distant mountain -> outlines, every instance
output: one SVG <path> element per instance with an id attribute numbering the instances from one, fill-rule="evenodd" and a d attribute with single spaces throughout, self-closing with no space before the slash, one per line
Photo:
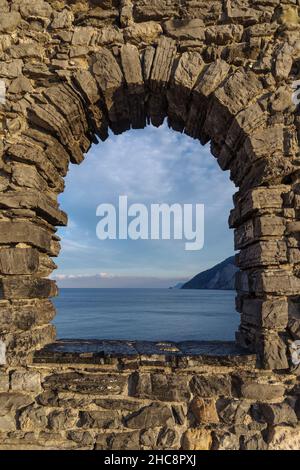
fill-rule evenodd
<path id="1" fill-rule="evenodd" d="M 204 289 L 227 290 L 235 290 L 235 274 L 238 270 L 234 263 L 235 256 L 232 256 L 212 268 L 202 272 L 198 274 L 189 281 L 182 285 L 181 289 Z"/>
<path id="2" fill-rule="evenodd" d="M 182 288 L 185 283 L 183 282 L 179 282 L 181 283 L 178 283 L 175 285 L 169 288 L 172 289 L 182 289 Z"/>

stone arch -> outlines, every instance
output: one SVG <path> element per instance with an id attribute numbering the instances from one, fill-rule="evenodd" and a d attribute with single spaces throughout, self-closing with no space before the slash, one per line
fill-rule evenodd
<path id="1" fill-rule="evenodd" d="M 63 180 L 70 162 L 80 163 L 92 142 L 107 138 L 108 127 L 117 133 L 151 124 L 158 126 L 167 118 L 170 127 L 204 143 L 211 141 L 212 152 L 222 169 L 230 171 L 230 177 L 239 189 L 234 199 L 235 207 L 230 216 L 230 226 L 235 228 L 235 244 L 240 253 L 237 258 L 241 271 L 237 279 L 237 308 L 241 313 L 241 323 L 237 338 L 238 342 L 258 354 L 260 366 L 271 369 L 288 369 L 288 340 L 299 336 L 298 297 L 300 286 L 298 224 L 299 200 L 298 169 L 300 121 L 299 110 L 291 99 L 291 86 L 300 52 L 297 40 L 298 8 L 272 5 L 243 9 L 242 2 L 215 2 L 213 7 L 191 13 L 190 4 L 139 1 L 133 4 L 126 0 L 116 4 L 108 1 L 106 6 L 99 8 L 91 1 L 80 7 L 74 2 L 66 2 L 56 9 L 55 4 L 41 0 L 31 7 L 30 2 L 4 2 L 5 36 L 0 74 L 4 78 L 7 91 L 6 103 L 2 105 L 4 128 L 1 150 L 0 236 L 1 306 L 1 340 L 6 346 L 8 364 L 27 363 L 35 350 L 54 340 L 55 332 L 49 323 L 55 313 L 49 298 L 57 293 L 55 283 L 47 278 L 55 266 L 52 260 L 59 253 L 59 241 L 55 233 L 55 226 L 66 224 L 66 215 L 58 208 L 57 197 L 64 187 Z"/>

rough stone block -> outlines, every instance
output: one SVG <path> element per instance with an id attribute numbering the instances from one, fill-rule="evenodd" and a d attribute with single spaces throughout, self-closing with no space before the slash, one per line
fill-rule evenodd
<path id="1" fill-rule="evenodd" d="M 237 258 L 237 264 L 240 268 L 244 269 L 251 268 L 259 266 L 277 265 L 287 263 L 287 249 L 285 241 L 275 241 L 269 240 L 267 241 L 262 241 L 253 244 L 242 249 Z"/>
<path id="2" fill-rule="evenodd" d="M 153 62 L 149 84 L 150 88 L 153 92 L 158 93 L 163 89 L 166 88 L 170 78 L 173 62 L 175 58 L 176 52 L 176 43 L 171 39 L 164 37 L 159 40 L 155 55 Z"/>
<path id="3" fill-rule="evenodd" d="M 255 435 L 242 436 L 242 450 L 251 450 L 255 451 L 260 450 L 267 450 L 267 444 L 263 438 L 261 434 L 253 434 Z"/>
<path id="4" fill-rule="evenodd" d="M 33 398 L 29 395 L 26 395 L 22 393 L 16 393 L 11 391 L 8 393 L 0 393 L 0 416 L 5 416 L 10 413 L 12 414 L 18 410 L 28 406 L 33 402 Z"/>
<path id="5" fill-rule="evenodd" d="M 21 16 L 19 12 L 13 11 L 11 12 L 5 12 L 1 13 L 0 26 L 0 32 L 3 33 L 10 33 L 14 31 L 17 28 L 21 21 Z"/>
<path id="6" fill-rule="evenodd" d="M 70 391 L 84 394 L 103 395 L 120 395 L 124 390 L 127 384 L 127 376 L 120 374 L 91 374 L 87 373 L 85 374 L 77 372 L 67 372 L 69 373 L 54 374 L 46 378 L 43 384 L 44 389 L 48 390 L 49 389 L 59 391 Z"/>
<path id="7" fill-rule="evenodd" d="M 267 332 L 264 334 L 262 334 L 258 341 L 258 347 L 260 359 L 263 367 L 267 369 L 276 370 L 289 369 L 289 363 L 287 357 L 287 346 L 285 342 L 277 333 L 273 332 Z"/>
<path id="8" fill-rule="evenodd" d="M 230 397 L 232 392 L 231 389 L 231 380 L 230 376 L 216 375 L 198 375 L 193 377 L 190 384 L 191 390 L 194 394 L 200 397 L 205 397 L 209 398 L 212 397 L 223 396 Z"/>
<path id="9" fill-rule="evenodd" d="M 32 274 L 36 272 L 38 268 L 39 264 L 39 256 L 37 250 L 30 248 L 5 248 L 0 250 L 0 273 L 2 274 L 19 275 Z"/>
<path id="10" fill-rule="evenodd" d="M 8 221 L 0 221 L 0 244 L 21 243 L 26 243 L 37 247 L 45 251 L 50 252 L 52 234 L 47 232 L 46 230 L 39 226 L 30 222 L 26 221 L 21 221 L 17 220 L 13 221 Z"/>
<path id="11" fill-rule="evenodd" d="M 9 390 L 9 374 L 4 372 L 0 372 L 0 390 L 1 392 L 5 392 Z"/>
<path id="12" fill-rule="evenodd" d="M 174 423 L 174 418 L 171 410 L 168 405 L 163 405 L 159 403 L 152 403 L 152 404 L 143 408 L 138 412 L 128 416 L 125 420 L 127 428 L 138 429 L 146 429 L 154 427 L 163 426 L 172 426 Z"/>
<path id="13" fill-rule="evenodd" d="M 129 450 L 139 450 L 139 431 L 134 431 L 132 432 L 124 432 L 104 434 L 99 434 L 96 438 L 96 443 L 95 450 L 120 450 L 124 451 Z"/>
<path id="14" fill-rule="evenodd" d="M 157 40 L 160 35 L 161 35 L 163 31 L 161 25 L 153 21 L 147 21 L 149 22 L 135 23 L 129 26 L 124 29 L 124 37 L 126 41 L 132 43 L 130 44 L 139 45 L 142 43 L 150 44 Z"/>
<path id="15" fill-rule="evenodd" d="M 217 406 L 218 414 L 220 418 L 221 422 L 222 422 L 228 425 L 237 424 L 246 424 L 249 417 L 248 413 L 249 409 L 249 403 L 234 399 L 219 399 L 217 402 Z"/>
<path id="16" fill-rule="evenodd" d="M 284 402 L 279 404 L 259 404 L 257 408 L 256 412 L 260 421 L 268 423 L 270 425 L 278 425 L 282 424 L 293 425 L 298 423 L 298 419 L 295 412 L 291 406 L 288 403 Z"/>
<path id="17" fill-rule="evenodd" d="M 190 399 L 190 392 L 188 386 L 188 379 L 184 376 L 180 376 L 174 377 L 174 375 L 156 374 L 157 373 L 149 374 L 143 374 L 135 373 L 131 379 L 131 392 L 133 396 L 141 398 L 147 398 L 165 401 L 184 401 Z"/>
<path id="18" fill-rule="evenodd" d="M 169 20 L 164 23 L 163 28 L 166 34 L 171 37 L 175 39 L 186 40 L 194 40 L 205 41 L 205 30 L 203 20 L 195 18 L 190 20 L 176 19 Z"/>
<path id="19" fill-rule="evenodd" d="M 254 378 L 248 377 L 238 376 L 235 380 L 235 389 L 238 396 L 243 398 L 252 400 L 269 401 L 275 400 L 283 397 L 285 390 L 283 384 L 278 383 L 258 382 L 256 377 L 252 377 Z"/>
<path id="20" fill-rule="evenodd" d="M 235 249 L 238 250 L 256 241 L 259 241 L 260 239 L 276 237 L 278 238 L 282 237 L 285 231 L 285 226 L 284 219 L 278 216 L 274 216 L 264 215 L 247 221 L 240 226 L 236 229 L 234 234 L 235 240 Z"/>
<path id="21" fill-rule="evenodd" d="M 48 425 L 49 429 L 56 431 L 71 429 L 75 427 L 77 423 L 78 419 L 78 411 L 69 409 L 65 409 L 63 410 L 55 410 L 49 413 L 48 418 Z"/>
<path id="22" fill-rule="evenodd" d="M 10 415 L 6 415 L 4 416 L 0 416 L 0 428 L 2 432 L 8 432 L 16 430 L 16 420 L 14 416 Z"/>
<path id="23" fill-rule="evenodd" d="M 86 429 L 93 429 L 91 428 L 99 429 L 103 428 L 104 429 L 116 429 L 120 427 L 120 417 L 117 411 L 83 411 L 79 413 L 79 426 Z"/>
<path id="24" fill-rule="evenodd" d="M 244 299 L 242 303 L 242 313 L 243 321 L 262 328 L 277 329 L 282 330 L 287 327 L 288 317 L 288 304 L 287 300 L 274 297 L 273 299 L 263 300 L 265 299 Z"/>
<path id="25" fill-rule="evenodd" d="M 40 298 L 44 298 L 53 297 L 57 295 L 57 289 L 55 281 L 47 279 L 37 278 L 10 277 L 8 278 L 0 278 L 0 298 L 8 300 L 11 299 L 23 299 Z"/>
<path id="26" fill-rule="evenodd" d="M 212 438 L 211 431 L 204 429 L 190 429 L 185 432 L 183 436 L 182 447 L 183 450 L 210 450 L 212 446 Z"/>
<path id="27" fill-rule="evenodd" d="M 270 429 L 268 440 L 268 450 L 294 450 L 300 448 L 300 430 L 299 426 L 295 427 L 277 426 Z"/>
<path id="28" fill-rule="evenodd" d="M 203 424 L 218 423 L 219 420 L 216 408 L 216 404 L 214 399 L 205 399 L 198 397 L 194 397 L 190 405 L 190 409 L 198 425 L 199 424 Z"/>
<path id="29" fill-rule="evenodd" d="M 230 450 L 231 451 L 240 449 L 240 445 L 239 436 L 240 435 L 229 432 L 218 432 L 214 431 L 213 434 L 213 450 L 219 450 L 217 451 L 226 450 Z"/>
<path id="30" fill-rule="evenodd" d="M 26 408 L 21 412 L 19 417 L 20 429 L 24 431 L 35 431 L 39 430 L 44 431 L 47 427 L 48 424 L 47 411 L 45 408 L 39 407 L 33 404 Z"/>
<path id="31" fill-rule="evenodd" d="M 27 370 L 21 371 L 14 371 L 11 375 L 11 391 L 30 392 L 39 393 L 41 390 L 41 377 L 39 372 Z"/>

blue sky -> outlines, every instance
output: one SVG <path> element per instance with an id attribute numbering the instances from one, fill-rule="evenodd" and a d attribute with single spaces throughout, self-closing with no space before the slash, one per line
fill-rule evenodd
<path id="1" fill-rule="evenodd" d="M 209 146 L 204 147 L 189 137 L 173 131 L 165 125 L 158 129 L 150 126 L 143 130 L 132 130 L 119 136 L 111 135 L 108 140 L 92 147 L 81 165 L 71 165 L 66 181 L 66 189 L 60 198 L 61 208 L 68 213 L 69 223 L 67 228 L 61 228 L 58 233 L 62 240 L 62 252 L 57 260 L 58 268 L 53 276 L 61 287 L 167 287 L 179 281 L 188 279 L 199 272 L 212 266 L 233 254 L 233 233 L 229 230 L 227 221 L 232 204 L 232 196 L 235 191 L 234 184 L 230 182 L 228 172 L 222 172 L 214 158 L 210 153 Z M 98 240 L 96 236 L 96 227 L 99 219 L 96 215 L 96 207 L 102 203 L 117 204 L 120 195 L 127 195 L 129 204 L 142 203 L 148 206 L 152 203 L 201 203 L 205 205 L 205 239 L 204 248 L 200 251 L 188 251 L 184 249 L 185 240 Z"/>

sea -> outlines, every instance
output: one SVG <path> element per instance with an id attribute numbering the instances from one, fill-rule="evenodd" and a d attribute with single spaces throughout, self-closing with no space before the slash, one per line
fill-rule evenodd
<path id="1" fill-rule="evenodd" d="M 108 289 L 60 289 L 60 294 L 54 301 L 57 310 L 57 314 L 53 322 L 56 326 L 58 338 L 81 339 L 91 339 L 157 341 L 185 341 L 218 340 L 229 341 L 234 340 L 234 334 L 239 324 L 239 315 L 235 310 L 235 291 L 207 290 L 153 289 L 137 289 L 112 288 Z"/>

